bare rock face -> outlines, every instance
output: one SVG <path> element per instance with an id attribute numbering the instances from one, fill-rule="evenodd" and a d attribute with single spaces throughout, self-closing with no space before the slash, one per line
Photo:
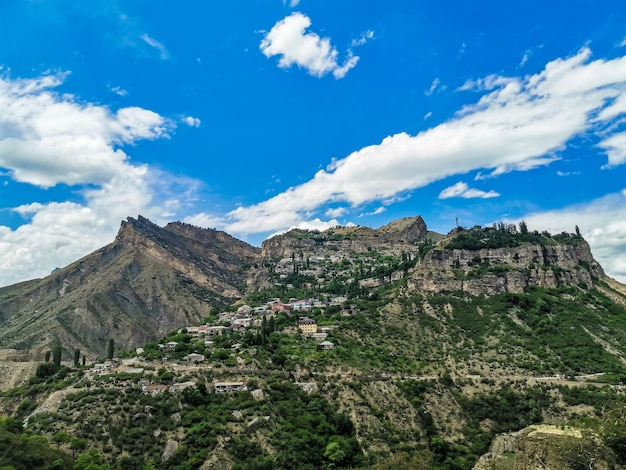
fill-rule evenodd
<path id="1" fill-rule="evenodd" d="M 387 235 L 398 242 L 411 243 L 415 243 L 428 235 L 428 230 L 425 222 L 421 216 L 398 219 L 378 229 L 376 232 Z"/>
<path id="2" fill-rule="evenodd" d="M 168 439 L 164 450 L 161 459 L 165 463 L 176 452 L 179 446 L 178 442 L 172 439 Z"/>
<path id="3" fill-rule="evenodd" d="M 409 288 L 423 292 L 430 293 L 445 291 L 461 291 L 469 295 L 491 295 L 505 293 L 522 293 L 529 286 L 555 288 L 564 283 L 591 286 L 593 277 L 605 277 L 603 270 L 593 257 L 588 244 L 581 240 L 578 244 L 559 244 L 546 246 L 529 244 L 523 244 L 517 247 L 473 250 L 436 248 L 427 253 L 409 280 Z"/>

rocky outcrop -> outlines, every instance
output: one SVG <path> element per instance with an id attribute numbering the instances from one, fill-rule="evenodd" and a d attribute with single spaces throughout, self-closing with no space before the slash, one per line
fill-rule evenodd
<path id="1" fill-rule="evenodd" d="M 588 244 L 582 240 L 574 244 L 537 245 L 531 244 L 523 244 L 517 247 L 473 250 L 436 248 L 428 252 L 412 275 L 408 282 L 410 289 L 428 293 L 461 291 L 469 295 L 491 295 L 509 292 L 514 293 L 522 293 L 528 286 L 536 286 L 554 288 L 564 283 L 590 286 L 594 277 L 604 277 L 604 273 L 600 265 L 594 260 Z"/>
<path id="2" fill-rule="evenodd" d="M 426 237 L 429 233 L 425 222 L 421 216 L 405 218 L 403 218 L 393 221 L 386 225 L 377 229 L 377 233 L 383 234 L 387 235 L 390 241 L 392 240 L 396 242 L 413 244 Z"/>
<path id="3" fill-rule="evenodd" d="M 504 469 L 522 470 L 582 468 L 604 469 L 613 468 L 610 464 L 611 458 L 611 451 L 603 446 L 595 434 L 589 430 L 565 426 L 547 425 L 543 424 L 530 426 L 518 432 L 500 435 L 495 437 L 489 453 L 482 455 L 473 470 Z"/>

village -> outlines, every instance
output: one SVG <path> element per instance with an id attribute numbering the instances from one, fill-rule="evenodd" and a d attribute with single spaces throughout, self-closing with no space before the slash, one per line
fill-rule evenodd
<path id="1" fill-rule="evenodd" d="M 281 334 L 298 336 L 320 351 L 334 350 L 335 344 L 327 339 L 336 329 L 336 325 L 319 325 L 315 319 L 303 314 L 333 306 L 337 308 L 347 301 L 346 297 L 337 296 L 325 302 L 315 298 L 299 299 L 292 298 L 285 302 L 278 298 L 273 298 L 261 306 L 253 307 L 246 304 L 240 306 L 234 311 L 218 313 L 215 322 L 183 327 L 173 334 L 171 341 L 148 344 L 121 358 L 113 357 L 95 364 L 85 372 L 85 378 L 91 382 L 104 382 L 113 387 L 138 386 L 145 394 L 176 393 L 196 387 L 203 372 L 211 372 L 215 375 L 239 378 L 241 380 L 215 380 L 207 387 L 216 393 L 248 390 L 247 381 L 243 378 L 260 370 L 244 358 L 257 355 L 257 348 L 250 348 L 238 341 L 252 335 L 256 337 L 269 328 L 274 330 L 275 320 L 289 318 L 291 325 L 280 329 Z M 307 388 L 309 384 L 302 384 L 303 388 Z"/>
<path id="2" fill-rule="evenodd" d="M 97 382 L 113 387 L 139 387 L 144 394 L 180 393 L 187 389 L 196 389 L 200 382 L 214 393 L 248 390 L 248 379 L 263 371 L 285 373 L 287 353 L 327 354 L 335 349 L 337 339 L 331 338 L 338 327 L 330 318 L 350 316 L 353 312 L 352 298 L 393 280 L 389 272 L 396 274 L 401 263 L 415 260 L 415 256 L 407 253 L 400 257 L 380 254 L 374 250 L 350 255 L 329 252 L 311 256 L 300 253 L 274 261 L 271 268 L 274 289 L 263 290 L 252 301 L 215 314 L 199 325 L 187 325 L 169 334 L 161 341 L 150 343 L 136 349 L 94 364 L 84 375 L 93 385 Z M 304 390 L 309 390 L 312 385 L 308 382 L 298 383 Z M 213 381 L 205 381 L 206 376 L 213 376 Z M 270 295 L 279 292 L 281 297 Z M 316 318 L 324 320 L 321 325 Z"/>

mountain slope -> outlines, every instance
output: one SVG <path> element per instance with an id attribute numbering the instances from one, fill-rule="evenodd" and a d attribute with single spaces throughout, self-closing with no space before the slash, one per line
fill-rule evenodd
<path id="1" fill-rule="evenodd" d="M 90 357 L 102 356 L 111 337 L 121 350 L 138 346 L 184 324 L 197 322 L 208 315 L 213 307 L 242 298 L 243 266 L 258 258 L 259 250 L 222 232 L 200 229 L 184 224 L 176 223 L 160 228 L 143 217 L 124 221 L 114 242 L 41 280 L 32 281 L 0 290 L 0 342 L 5 348 L 28 349 L 34 357 L 41 357 L 57 339 L 69 353 L 74 348 L 79 348 Z"/>

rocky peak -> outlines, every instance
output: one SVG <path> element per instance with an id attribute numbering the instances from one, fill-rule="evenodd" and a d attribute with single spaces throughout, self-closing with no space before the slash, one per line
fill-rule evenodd
<path id="1" fill-rule="evenodd" d="M 144 217 L 140 215 L 136 218 L 128 217 L 127 220 L 121 222 L 120 228 L 116 237 L 116 241 L 126 244 L 134 245 L 137 242 L 138 238 L 145 237 L 154 237 L 159 229 L 161 228 Z"/>
<path id="2" fill-rule="evenodd" d="M 409 217 L 403 218 L 393 221 L 386 225 L 376 230 L 378 232 L 382 234 L 386 234 L 393 238 L 406 243 L 415 243 L 426 236 L 428 232 L 427 226 L 422 217 L 418 215 L 415 217 Z"/>

